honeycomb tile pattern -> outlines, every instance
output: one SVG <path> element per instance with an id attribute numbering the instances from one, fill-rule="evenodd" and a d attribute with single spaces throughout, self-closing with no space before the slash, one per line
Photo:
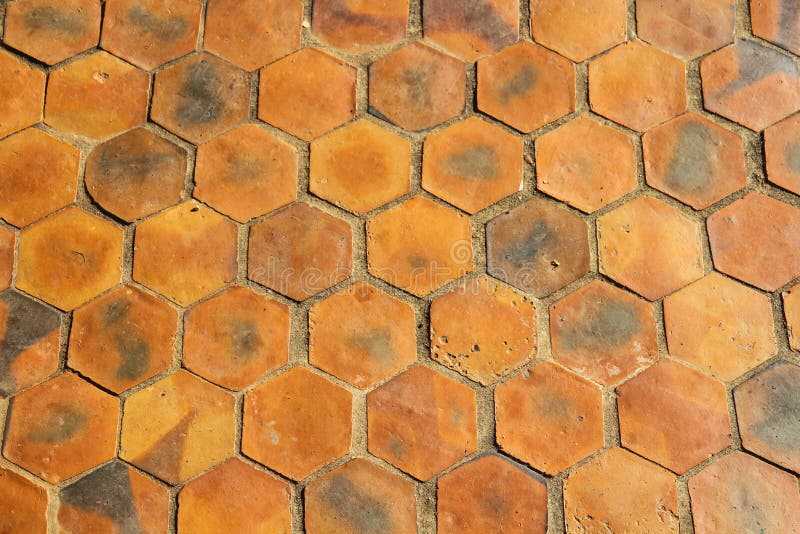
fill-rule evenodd
<path id="1" fill-rule="evenodd" d="M 419 533 L 799 533 L 800 525 L 800 9 L 793 0 L 16 0 L 0 3 L 0 533 L 95 532 Z"/>

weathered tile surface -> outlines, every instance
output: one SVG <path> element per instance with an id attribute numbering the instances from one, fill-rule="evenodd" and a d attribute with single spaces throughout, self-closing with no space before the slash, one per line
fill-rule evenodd
<path id="1" fill-rule="evenodd" d="M 0 76 L 5 81 L 0 88 L 0 138 L 20 130 L 41 120 L 43 112 L 45 81 L 46 77 L 44 72 L 26 65 L 21 59 L 4 50 L 0 50 Z"/>
<path id="2" fill-rule="evenodd" d="M 47 532 L 47 519 L 46 515 L 48 500 L 45 489 L 14 472 L 0 467 L 0 491 L 4 497 L 0 502 L 0 530 L 7 532 L 20 532 L 43 533 Z"/>

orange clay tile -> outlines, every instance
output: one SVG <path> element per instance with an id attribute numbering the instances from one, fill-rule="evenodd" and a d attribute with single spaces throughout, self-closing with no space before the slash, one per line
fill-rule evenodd
<path id="1" fill-rule="evenodd" d="M 767 179 L 774 184 L 800 195 L 800 116 L 793 116 L 767 129 L 764 133 L 764 140 L 766 163 Z"/>
<path id="2" fill-rule="evenodd" d="M 183 347 L 183 365 L 191 371 L 223 387 L 238 390 L 251 384 L 267 373 L 287 363 L 289 338 L 290 320 L 288 307 L 244 287 L 233 287 L 195 306 L 186 313 Z"/>
<path id="3" fill-rule="evenodd" d="M 349 392 L 305 368 L 297 367 L 271 379 L 252 390 L 245 396 L 242 443 L 242 453 L 294 480 L 300 480 L 349 451 L 351 442 L 351 420 L 352 400 Z"/>
<path id="4" fill-rule="evenodd" d="M 242 223 L 290 203 L 297 197 L 297 184 L 298 158 L 296 149 L 254 124 L 246 124 L 219 136 L 198 147 L 195 174 L 195 187 L 193 196 Z"/>
<path id="5" fill-rule="evenodd" d="M 103 392 L 71 373 L 64 373 L 14 397 L 9 410 L 3 453 L 4 457 L 47 481 L 54 484 L 74 476 L 83 471 L 110 460 L 115 455 L 119 404 L 119 399 Z"/>
<path id="6" fill-rule="evenodd" d="M 138 219 L 180 202 L 184 190 L 187 162 L 186 151 L 146 129 L 137 128 L 101 144 L 93 149 L 86 162 L 85 181 L 87 189 L 92 198 L 105 209 L 126 221 Z"/>
<path id="7" fill-rule="evenodd" d="M 231 458 L 211 471 L 193 480 L 183 487 L 178 495 L 178 509 L 177 528 L 183 532 L 206 533 L 233 531 L 244 532 L 287 533 L 291 532 L 290 489 L 288 484 L 235 458 Z"/>
<path id="8" fill-rule="evenodd" d="M 415 532 L 417 527 L 415 489 L 413 483 L 378 466 L 370 460 L 357 458 L 311 482 L 305 489 L 305 525 L 309 532 L 346 532 L 356 534 L 380 533 L 385 534 L 402 534 Z"/>
<path id="9" fill-rule="evenodd" d="M 609 450 L 573 471 L 564 482 L 564 512 L 567 532 L 573 533 L 628 532 L 646 532 L 650 534 L 677 534 L 679 530 L 676 479 L 673 474 L 623 449 L 615 448 Z"/>
<path id="10" fill-rule="evenodd" d="M 10 229 L 0 226 L 0 291 L 9 287 L 11 283 L 14 261 L 16 238 L 15 233 Z"/>
<path id="11" fill-rule="evenodd" d="M 534 357 L 536 352 L 536 321 L 534 305 L 529 298 L 487 277 L 483 276 L 471 280 L 465 284 L 433 300 L 430 309 L 430 331 L 431 357 L 440 363 L 484 385 L 495 383 L 518 366 Z"/>
<path id="12" fill-rule="evenodd" d="M 687 113 L 646 133 L 643 137 L 643 147 L 647 184 L 697 209 L 703 209 L 744 187 L 746 183 L 745 165 L 742 139 L 737 135 L 694 113 Z"/>
<path id="13" fill-rule="evenodd" d="M 147 118 L 150 79 L 148 74 L 103 51 L 99 51 L 66 65 L 50 73 L 45 104 L 45 123 L 59 130 L 95 139 L 106 139 L 144 123 Z"/>
<path id="14" fill-rule="evenodd" d="M 193 202 L 185 202 L 139 224 L 135 234 L 133 269 L 134 279 L 182 306 L 186 306 L 211 293 L 233 280 L 237 271 L 237 230 L 236 225 L 210 209 Z"/>
<path id="15" fill-rule="evenodd" d="M 4 50 L 0 50 L 0 76 L 4 81 L 0 89 L 0 139 L 6 136 L 38 122 L 42 119 L 44 98 L 45 76 L 44 72 L 26 65 L 22 60 Z"/>
<path id="16" fill-rule="evenodd" d="M 375 47 L 392 43 L 400 40 L 405 36 L 409 10 L 409 0 L 394 0 L 390 2 L 383 0 L 318 0 L 313 4 L 312 21 L 312 31 L 317 38 L 329 45 L 353 53 L 365 52 Z"/>
<path id="17" fill-rule="evenodd" d="M 428 136 L 425 140 L 422 171 L 422 185 L 424 189 L 469 213 L 474 213 L 520 190 L 522 185 L 523 143 L 521 139 L 496 126 L 475 117 L 470 117 Z"/>
<path id="18" fill-rule="evenodd" d="M 412 42 L 375 61 L 369 68 L 369 94 L 370 112 L 406 129 L 415 131 L 427 129 L 454 117 L 463 111 L 465 103 L 465 67 L 462 62 L 419 42 Z"/>
<path id="19" fill-rule="evenodd" d="M 263 68 L 260 72 L 258 118 L 304 140 L 309 141 L 352 119 L 356 111 L 356 69 L 341 60 L 315 48 L 305 48 Z"/>
<path id="20" fill-rule="evenodd" d="M 207 53 L 201 53 L 183 59 L 155 75 L 151 116 L 154 121 L 176 134 L 194 143 L 204 142 L 246 120 L 249 116 L 250 75 L 227 62 Z"/>
<path id="21" fill-rule="evenodd" d="M 700 278 L 703 274 L 703 263 L 700 229 L 699 223 L 672 206 L 652 197 L 642 196 L 631 201 L 609 213 L 598 218 L 597 226 L 600 272 L 606 275 L 650 300 L 656 300 Z"/>
<path id="22" fill-rule="evenodd" d="M 183 370 L 179 371 L 131 395 L 125 402 L 122 424 L 120 457 L 153 475 L 171 484 L 180 483 L 224 460 L 234 452 L 234 410 L 235 400 L 233 396 Z"/>
<path id="23" fill-rule="evenodd" d="M 730 381 L 774 355 L 777 350 L 771 304 L 767 296 L 713 272 L 664 300 L 664 317 L 668 347 L 671 354 L 722 380 Z"/>
<path id="24" fill-rule="evenodd" d="M 368 433 L 368 447 L 370 452 L 420 480 L 428 479 L 475 451 L 477 445 L 476 412 L 476 394 L 471 389 L 424 366 L 415 366 L 368 394 L 367 399 Z"/>
<path id="25" fill-rule="evenodd" d="M 592 111 L 634 130 L 644 131 L 677 115 L 686 110 L 686 78 L 684 62 L 656 48 L 639 41 L 631 41 L 612 50 L 606 55 L 592 61 L 589 67 L 589 96 Z"/>
<path id="26" fill-rule="evenodd" d="M 9 223 L 19 227 L 25 226 L 59 209 L 75 200 L 77 188 L 80 153 L 78 149 L 47 134 L 40 130 L 31 128 L 0 141 L 0 216 Z"/>
<path id="27" fill-rule="evenodd" d="M 796 351 L 800 351 L 800 283 L 782 294 L 782 298 L 784 309 L 785 318 L 787 326 L 790 348 Z"/>
<path id="28" fill-rule="evenodd" d="M 526 373 L 517 376 L 497 387 L 495 391 L 497 442 L 502 450 L 539 470 L 549 474 L 556 474 L 603 447 L 603 406 L 601 390 L 590 382 L 550 362 L 542 362 Z"/>
<path id="29" fill-rule="evenodd" d="M 74 311 L 69 342 L 68 365 L 93 381 L 117 393 L 140 383 L 168 369 L 173 361 L 174 345 L 178 324 L 178 313 L 169 305 L 133 286 L 124 286 Z"/>
<path id="30" fill-rule="evenodd" d="M 636 5 L 637 34 L 642 39 L 672 54 L 688 59 L 707 53 L 732 42 L 734 38 L 735 10 L 734 0 L 674 0 L 670 2 L 664 2 L 660 0 L 637 0 Z"/>
<path id="31" fill-rule="evenodd" d="M 303 300 L 343 281 L 349 277 L 352 269 L 352 240 L 350 226 L 344 221 L 305 203 L 296 203 L 256 224 L 250 229 L 248 264 L 250 279 L 296 300 Z"/>
<path id="32" fill-rule="evenodd" d="M 786 50 L 800 55 L 800 12 L 795 4 L 787 0 L 759 0 L 750 2 L 750 14 L 753 34 L 772 42 Z"/>
<path id="33" fill-rule="evenodd" d="M 798 208 L 756 192 L 752 192 L 710 216 L 707 223 L 714 266 L 720 271 L 767 291 L 774 291 L 800 275 L 800 212 Z M 753 244 L 757 243 L 758 254 L 754 253 Z"/>
<path id="34" fill-rule="evenodd" d="M 478 63 L 477 107 L 482 111 L 521 131 L 528 133 L 573 111 L 575 107 L 575 77 L 573 64 L 568 60 L 540 46 L 527 42 L 520 42 Z"/>
<path id="35" fill-rule="evenodd" d="M 616 200 L 637 187 L 637 156 L 633 139 L 621 131 L 602 124 L 591 118 L 581 116 L 535 139 L 536 155 L 537 189 L 582 211 L 590 213 Z"/>
<path id="36" fill-rule="evenodd" d="M 151 70 L 173 59 L 193 51 L 196 47 L 202 6 L 200 0 L 106 0 L 101 46 L 106 50 L 146 70 Z"/>
<path id="37" fill-rule="evenodd" d="M 300 45 L 303 4 L 298 0 L 216 0 L 207 4 L 203 48 L 249 71 L 257 69 L 298 49 Z"/>
<path id="38" fill-rule="evenodd" d="M 414 312 L 409 305 L 363 282 L 357 283 L 311 306 L 309 313 L 309 363 L 359 388 L 370 387 L 396 373 L 416 360 L 416 325 Z"/>
<path id="39" fill-rule="evenodd" d="M 489 274 L 539 299 L 547 296 L 589 272 L 588 228 L 583 220 L 560 205 L 540 197 L 534 197 L 523 204 L 491 220 L 487 225 L 487 270 Z"/>
<path id="40" fill-rule="evenodd" d="M 408 141 L 368 120 L 359 120 L 313 141 L 311 145 L 309 189 L 312 193 L 354 213 L 361 215 L 393 200 L 409 191 L 411 147 Z"/>
<path id="41" fill-rule="evenodd" d="M 473 253 L 469 222 L 467 218 L 420 195 L 377 215 L 367 222 L 367 248 L 369 273 L 417 296 L 424 296 L 474 269 Z"/>
<path id="42" fill-rule="evenodd" d="M 0 531 L 9 533 L 18 532 L 43 533 L 47 532 L 47 515 L 48 498 L 45 489 L 37 485 L 25 478 L 8 469 L 0 468 L 0 494 L 4 495 L 0 503 Z"/>
<path id="43" fill-rule="evenodd" d="M 86 212 L 76 207 L 70 207 L 27 228 L 21 234 L 19 240 L 19 254 L 16 287 L 66 311 L 73 309 L 120 282 L 121 274 L 123 235 L 122 229 L 104 219 Z"/>
<path id="44" fill-rule="evenodd" d="M 621 442 L 623 446 L 680 474 L 685 472 L 729 445 L 731 441 L 726 394 L 723 384 L 669 359 L 663 360 L 617 388 L 617 401 L 619 413 Z"/>

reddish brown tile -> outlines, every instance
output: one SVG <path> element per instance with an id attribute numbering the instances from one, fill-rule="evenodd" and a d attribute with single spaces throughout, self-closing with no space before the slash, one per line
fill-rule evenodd
<path id="1" fill-rule="evenodd" d="M 757 36 L 772 42 L 785 49 L 796 54 L 800 54 L 800 12 L 793 3 L 787 0 L 757 0 L 750 2 L 750 14 L 753 33 Z"/>
<path id="2" fill-rule="evenodd" d="M 14 262 L 16 239 L 15 233 L 11 230 L 4 227 L 0 226 L 0 291 L 8 288 L 11 284 Z"/>
<path id="3" fill-rule="evenodd" d="M 0 50 L 0 77 L 5 81 L 0 88 L 0 139 L 6 136 L 38 122 L 42 119 L 44 101 L 45 81 L 46 76 L 44 72 L 26 65 L 22 60 L 4 50 Z"/>
<path id="4" fill-rule="evenodd" d="M 800 116 L 795 115 L 769 128 L 764 133 L 764 146 L 766 162 L 767 179 L 774 184 L 784 188 L 800 196 Z"/>
<path id="5" fill-rule="evenodd" d="M 676 0 L 669 2 L 658 0 L 638 0 L 636 4 L 637 33 L 640 38 L 668 52 L 687 59 L 704 54 L 733 42 L 734 36 L 735 14 L 734 0 Z"/>
<path id="6" fill-rule="evenodd" d="M 37 485 L 25 478 L 9 470 L 0 468 L 0 492 L 4 496 L 0 503 L 0 531 L 9 533 L 20 532 L 26 532 L 39 534 L 47 532 L 47 511 L 48 499 L 45 489 Z"/>
<path id="7" fill-rule="evenodd" d="M 800 283 L 783 293 L 782 297 L 785 317 L 789 340 L 790 348 L 796 351 L 800 351 Z"/>
<path id="8" fill-rule="evenodd" d="M 361 0 L 357 2 L 346 0 L 318 0 L 313 4 L 312 31 L 322 42 L 352 53 L 366 52 L 375 47 L 392 43 L 400 40 L 405 37 L 409 10 L 409 0 L 396 0 L 389 2 L 382 0 Z"/>

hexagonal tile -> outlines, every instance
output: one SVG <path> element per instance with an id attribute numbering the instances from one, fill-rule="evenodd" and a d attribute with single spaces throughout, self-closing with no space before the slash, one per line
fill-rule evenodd
<path id="1" fill-rule="evenodd" d="M 103 392 L 71 373 L 64 373 L 16 396 L 9 409 L 3 456 L 9 460 L 53 484 L 72 477 L 83 471 L 114 458 L 116 447 L 117 425 L 119 414 L 119 400 Z"/>
<path id="2" fill-rule="evenodd" d="M 581 116 L 537 138 L 535 142 L 536 155 L 537 189 L 582 211 L 590 213 L 614 201 L 635 189 L 638 185 L 636 148 L 633 139 L 621 131 L 602 124 L 588 117 Z"/>
<path id="3" fill-rule="evenodd" d="M 0 226 L 0 291 L 8 288 L 11 284 L 12 275 L 14 264 L 15 247 L 16 241 L 16 236 L 14 232 L 4 227 Z"/>
<path id="4" fill-rule="evenodd" d="M 679 0 L 667 3 L 657 0 L 639 0 L 636 5 L 637 33 L 640 38 L 680 57 L 688 59 L 704 54 L 733 42 L 734 36 L 735 14 L 734 0 Z"/>
<path id="5" fill-rule="evenodd" d="M 671 354 L 722 380 L 732 380 L 774 355 L 777 349 L 770 299 L 758 292 L 713 272 L 707 276 L 672 295 L 664 299 L 664 318 L 668 346 Z"/>
<path id="6" fill-rule="evenodd" d="M 356 110 L 356 69 L 346 63 L 316 48 L 305 48 L 261 69 L 260 74 L 258 118 L 304 140 L 309 141 L 329 131 L 354 117 Z"/>
<path id="7" fill-rule="evenodd" d="M 379 207 L 409 192 L 411 149 L 409 142 L 368 120 L 359 120 L 315 140 L 311 144 L 309 188 L 312 193 L 350 211 L 360 215 Z"/>
<path id="8" fill-rule="evenodd" d="M 172 307 L 133 286 L 124 286 L 74 311 L 69 342 L 68 365 L 102 386 L 117 393 L 134 386 L 168 369 L 173 364 L 174 344 L 177 331 L 178 314 Z"/>
<path id="9" fill-rule="evenodd" d="M 309 363 L 359 388 L 366 388 L 389 377 L 416 360 L 416 325 L 414 312 L 409 305 L 363 282 L 357 283 L 313 305 L 309 312 Z"/>
<path id="10" fill-rule="evenodd" d="M 375 61 L 369 68 L 369 95 L 370 111 L 405 129 L 416 131 L 432 127 L 461 113 L 465 105 L 465 67 L 462 62 L 419 42 L 412 42 Z"/>
<path id="11" fill-rule="evenodd" d="M 28 129 L 0 141 L 0 216 L 9 223 L 19 227 L 25 226 L 75 201 L 77 188 L 80 153 L 78 149 L 53 137 L 37 129 Z"/>
<path id="12" fill-rule="evenodd" d="M 476 450 L 477 441 L 476 393 L 468 387 L 423 366 L 416 366 L 406 371 L 367 395 L 368 435 L 368 451 L 420 480 L 428 479 Z"/>
<path id="13" fill-rule="evenodd" d="M 743 142 L 739 136 L 694 113 L 687 113 L 646 133 L 642 138 L 647 183 L 696 209 L 703 209 L 744 187 L 746 182 Z"/>
<path id="14" fill-rule="evenodd" d="M 0 50 L 0 75 L 4 82 L 0 90 L 0 138 L 8 135 L 40 121 L 42 117 L 44 101 L 45 73 L 29 66 L 15 56 L 4 50 Z"/>
<path id="15" fill-rule="evenodd" d="M 187 155 L 185 150 L 143 128 L 137 128 L 96 146 L 87 159 L 85 173 L 86 188 L 93 199 L 105 209 L 126 221 L 132 221 L 149 215 L 180 202 L 184 190 L 187 166 Z"/>
<path id="16" fill-rule="evenodd" d="M 673 207 L 655 198 L 644 196 L 635 199 L 609 213 L 598 218 L 597 226 L 600 272 L 608 276 L 650 300 L 656 300 L 698 279 L 703 275 L 704 263 L 702 255 L 701 234 L 699 223 Z"/>
<path id="17" fill-rule="evenodd" d="M 774 184 L 784 188 L 800 196 L 800 116 L 793 116 L 765 130 L 764 135 L 764 146 L 766 162 L 767 179 Z"/>
<path id="18" fill-rule="evenodd" d="M 424 197 L 417 196 L 377 215 L 367 222 L 367 248 L 369 273 L 417 296 L 426 295 L 447 283 L 473 270 L 474 266 L 469 219 Z"/>
<path id="19" fill-rule="evenodd" d="M 547 296 L 589 272 L 588 228 L 583 220 L 558 204 L 536 196 L 521 205 L 491 220 L 487 225 L 487 270 L 489 274 L 539 299 Z"/>
<path id="20" fill-rule="evenodd" d="M 324 465 L 349 452 L 351 441 L 351 420 L 352 400 L 349 392 L 303 367 L 296 367 L 260 385 L 246 395 L 244 403 L 244 428 L 242 438 L 242 453 L 290 478 L 297 480 L 303 479 Z"/>
<path id="21" fill-rule="evenodd" d="M 234 453 L 235 430 L 234 412 L 235 400 L 233 396 L 183 370 L 179 371 L 133 394 L 126 400 L 122 424 L 120 458 L 125 460 L 171 484 L 180 483 L 215 465 Z"/>
<path id="22" fill-rule="evenodd" d="M 48 498 L 45 489 L 37 485 L 25 478 L 9 470 L 0 468 L 0 491 L 4 497 L 0 504 L 0 529 L 4 532 L 47 532 L 47 515 Z"/>
<path id="23" fill-rule="evenodd" d="M 622 445 L 678 473 L 683 473 L 729 445 L 731 440 L 726 394 L 723 384 L 671 360 L 663 360 L 617 388 L 617 397 Z"/>
<path id="24" fill-rule="evenodd" d="M 90 299 L 119 283 L 121 276 L 123 237 L 122 228 L 76 207 L 70 207 L 27 228 L 20 235 L 16 287 L 57 307 L 67 311 L 74 309 Z"/>
<path id="25" fill-rule="evenodd" d="M 686 68 L 684 62 L 640 41 L 631 41 L 592 61 L 589 67 L 589 94 L 592 111 L 635 130 L 644 131 L 681 113 L 686 110 Z"/>
<path id="26" fill-rule="evenodd" d="M 313 4 L 312 24 L 311 28 L 316 37 L 328 45 L 353 53 L 365 52 L 375 47 L 398 41 L 405 37 L 409 10 L 409 0 L 396 0 L 388 3 L 383 0 L 367 0 L 356 3 L 339 0 L 319 0 Z"/>
<path id="27" fill-rule="evenodd" d="M 204 202 L 237 220 L 243 222 L 291 203 L 297 196 L 298 155 L 296 149 L 256 125 L 246 124 L 219 136 L 197 148 L 194 197 Z"/>
<path id="28" fill-rule="evenodd" d="M 235 278 L 237 271 L 237 246 L 238 234 L 236 225 L 210 209 L 193 202 L 185 202 L 139 224 L 135 234 L 133 272 L 134 279 L 182 306 L 186 306 L 215 291 Z"/>
<path id="29" fill-rule="evenodd" d="M 770 41 L 787 50 L 796 54 L 800 54 L 800 15 L 792 3 L 781 0 L 760 0 L 756 2 L 750 2 L 750 14 L 753 33 L 758 36 Z"/>
<path id="30" fill-rule="evenodd" d="M 238 390 L 251 384 L 267 373 L 287 363 L 288 357 L 290 318 L 288 307 L 244 287 L 237 286 L 229 289 L 195 306 L 186 313 L 183 347 L 183 363 L 186 368 L 215 383 L 227 388 Z"/>
<path id="31" fill-rule="evenodd" d="M 352 269 L 352 240 L 350 226 L 344 221 L 305 203 L 297 203 L 253 226 L 250 231 L 248 266 L 250 279 L 296 300 L 303 300 L 343 281 L 349 277 Z"/>
<path id="32" fill-rule="evenodd" d="M 790 348 L 796 351 L 800 351 L 800 283 L 782 294 L 784 309 L 785 318 L 788 332 Z"/>
<path id="33" fill-rule="evenodd" d="M 474 213 L 522 189 L 523 143 L 521 139 L 481 119 L 471 117 L 428 136 L 425 141 L 422 171 L 422 185 L 424 189 L 469 213 Z"/>

